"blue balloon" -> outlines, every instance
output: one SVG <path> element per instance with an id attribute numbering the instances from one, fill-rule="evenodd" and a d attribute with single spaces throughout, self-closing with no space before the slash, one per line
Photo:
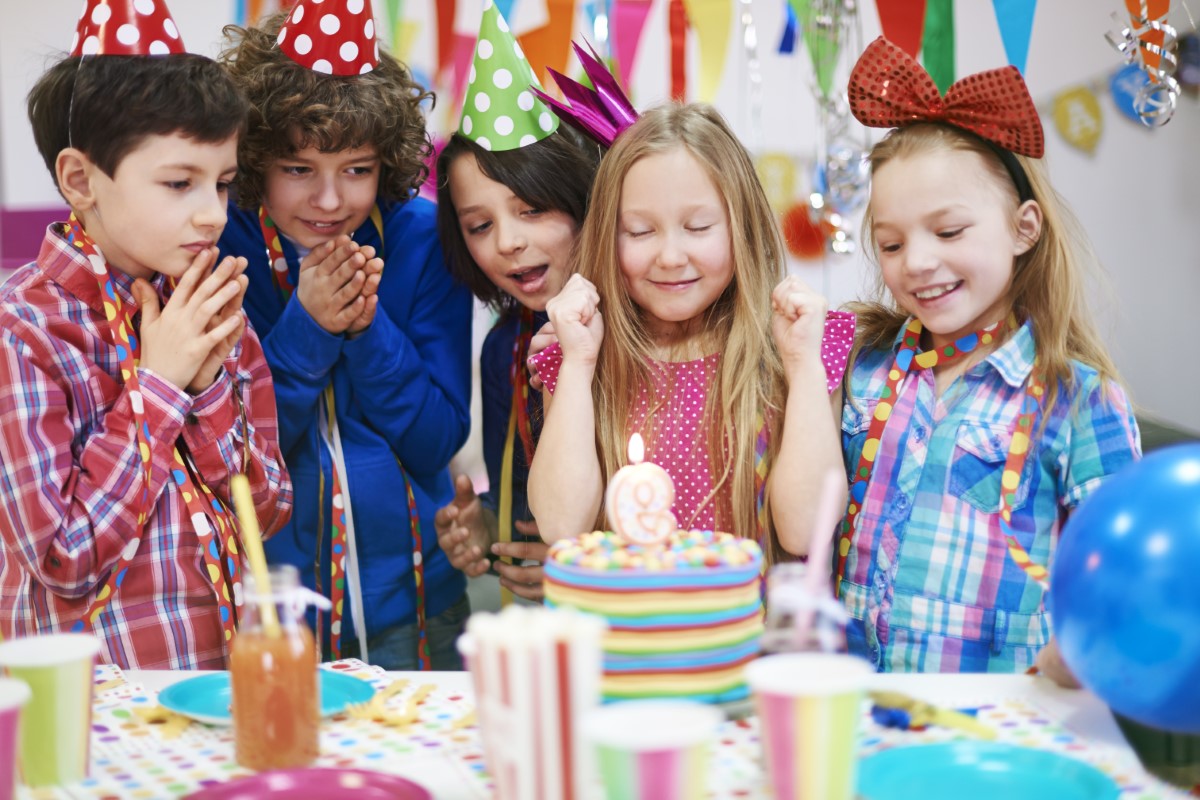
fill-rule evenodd
<path id="1" fill-rule="evenodd" d="M 1133 121 L 1140 122 L 1141 117 L 1137 109 L 1137 97 L 1139 92 L 1149 81 L 1149 77 L 1138 64 L 1129 64 L 1113 74 L 1110 79 L 1110 90 L 1114 103 L 1119 111 Z"/>
<path id="2" fill-rule="evenodd" d="M 1151 727 L 1183 733 L 1200 733 L 1200 443 L 1163 448 L 1112 476 L 1081 505 L 1065 524 L 1051 573 L 1050 602 L 1054 631 L 1063 657 L 1077 678 L 1115 711 Z"/>

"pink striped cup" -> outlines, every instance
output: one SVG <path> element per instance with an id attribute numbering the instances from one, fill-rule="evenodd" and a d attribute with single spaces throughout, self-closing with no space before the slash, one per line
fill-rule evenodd
<path id="1" fill-rule="evenodd" d="M 706 797 L 712 741 L 724 716 L 715 708 L 690 700 L 626 700 L 590 712 L 584 723 L 584 734 L 596 747 L 597 761 L 607 800 L 699 800 Z"/>
<path id="2" fill-rule="evenodd" d="M 763 657 L 747 665 L 745 675 L 755 699 L 760 721 L 760 738 L 764 746 L 766 766 L 776 800 L 850 800 L 854 793 L 859 727 L 865 690 L 874 670 L 865 660 L 850 655 L 814 652 L 780 654 Z"/>
<path id="3" fill-rule="evenodd" d="M 16 795 L 16 760 L 18 743 L 19 721 L 21 710 L 31 697 L 30 689 L 24 681 L 7 678 L 0 678 L 0 800 L 12 800 Z"/>

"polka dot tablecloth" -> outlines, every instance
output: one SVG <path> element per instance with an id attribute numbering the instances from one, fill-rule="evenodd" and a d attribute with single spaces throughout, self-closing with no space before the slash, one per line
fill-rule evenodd
<path id="1" fill-rule="evenodd" d="M 176 739 L 163 738 L 160 726 L 144 723 L 134 709 L 155 706 L 155 695 L 125 681 L 118 668 L 97 667 L 92 744 L 92 777 L 62 790 L 20 791 L 21 798 L 167 798 L 185 795 L 204 786 L 250 774 L 234 763 L 232 729 L 192 724 Z M 452 796 L 468 800 L 490 798 L 494 790 L 485 769 L 477 728 L 466 722 L 474 709 L 468 698 L 447 689 L 434 688 L 419 705 L 418 721 L 402 729 L 340 715 L 322 724 L 319 766 L 362 768 L 415 776 L 415 766 L 453 772 L 461 791 Z M 1146 774 L 1130 750 L 1085 740 L 1023 699 L 999 699 L 978 709 L 978 719 L 997 731 L 999 741 L 1051 751 L 1088 762 L 1113 778 L 1122 789 L 1121 800 L 1165 800 L 1190 796 Z M 768 798 L 760 763 L 761 749 L 756 719 L 751 718 L 723 724 L 711 765 L 709 798 Z M 880 727 L 864 713 L 861 755 L 867 756 L 892 747 L 953 740 L 964 737 L 953 730 L 934 728 L 912 731 Z M 383 689 L 392 681 L 383 671 L 352 659 L 322 666 L 356 675 Z M 417 677 L 386 701 L 389 709 L 402 710 L 414 694 L 427 692 Z"/>

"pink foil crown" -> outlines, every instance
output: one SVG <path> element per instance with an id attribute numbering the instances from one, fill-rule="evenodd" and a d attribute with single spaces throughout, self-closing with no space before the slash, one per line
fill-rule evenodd
<path id="1" fill-rule="evenodd" d="M 617 136 L 638 118 L 638 114 L 618 83 L 588 43 L 588 53 L 575 41 L 572 46 L 586 74 L 596 88 L 589 88 L 563 75 L 552 68 L 548 68 L 568 104 L 557 100 L 535 86 L 531 86 L 531 91 L 551 107 L 560 118 L 605 147 L 610 147 Z"/>

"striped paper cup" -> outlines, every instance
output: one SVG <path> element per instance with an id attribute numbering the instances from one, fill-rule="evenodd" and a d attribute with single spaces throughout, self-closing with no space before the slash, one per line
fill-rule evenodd
<path id="1" fill-rule="evenodd" d="M 721 712 L 711 706 L 688 700 L 635 700 L 615 703 L 595 710 L 585 720 L 584 733 L 596 747 L 598 766 L 607 800 L 699 800 L 706 797 L 712 741 L 723 718 Z"/>
<path id="2" fill-rule="evenodd" d="M 93 681 L 93 668 L 100 643 L 94 636 L 83 634 L 56 634 L 9 640 L 0 645 L 0 665 L 7 675 L 25 682 L 33 694 L 22 714 L 18 762 L 23 781 L 30 787 L 65 785 L 84 779 L 88 775 Z"/>
<path id="3" fill-rule="evenodd" d="M 865 690 L 874 670 L 865 660 L 849 655 L 813 652 L 770 655 L 747 665 L 746 674 L 759 713 L 761 738 L 771 785 L 777 800 L 849 800 L 853 795 L 859 727 Z"/>
<path id="4" fill-rule="evenodd" d="M 28 701 L 31 694 L 28 685 L 21 681 L 7 678 L 0 678 L 0 800 L 12 800 L 16 795 L 16 761 L 20 714 L 22 708 Z"/>

